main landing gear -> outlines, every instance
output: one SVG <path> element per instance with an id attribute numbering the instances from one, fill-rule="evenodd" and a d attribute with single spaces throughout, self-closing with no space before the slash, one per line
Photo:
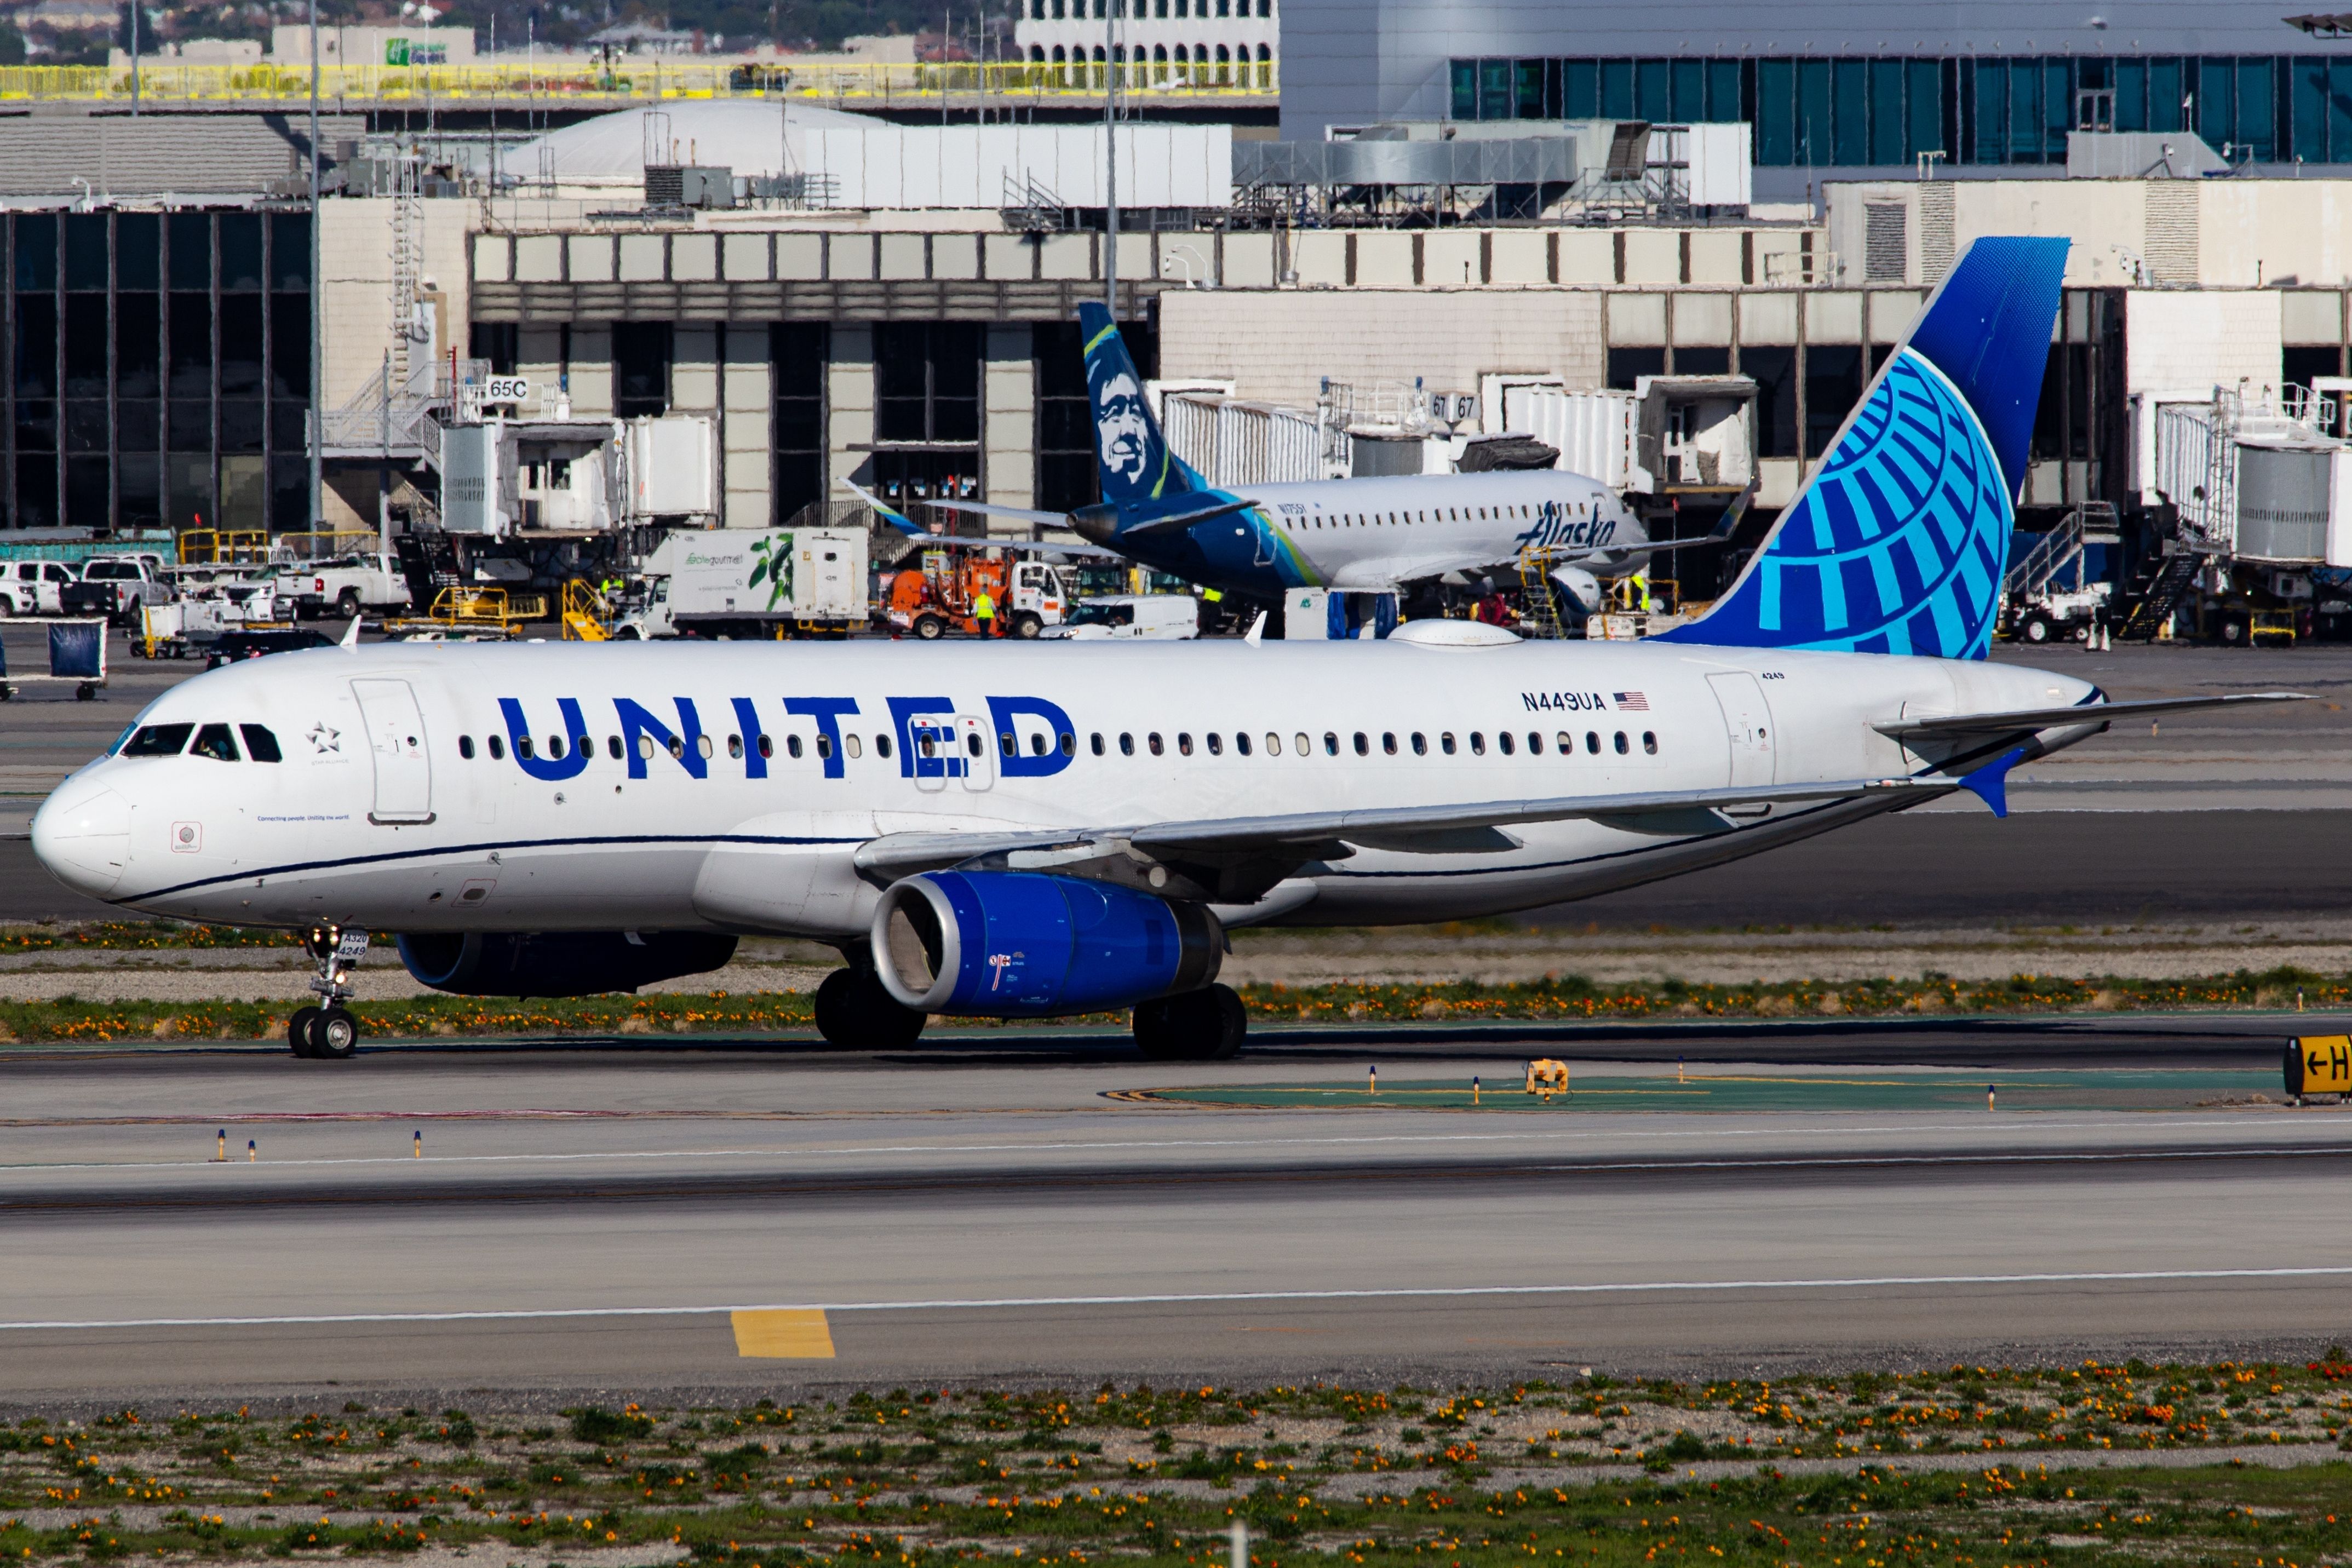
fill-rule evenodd
<path id="1" fill-rule="evenodd" d="M 366 950 L 370 939 L 364 930 L 346 932 L 339 925 L 317 924 L 304 936 L 304 947 L 320 970 L 309 986 L 324 1005 L 299 1008 L 289 1022 L 288 1038 L 293 1054 L 313 1060 L 347 1060 L 355 1054 L 360 1025 L 343 1003 L 352 992 L 348 981 L 350 968 Z"/>
<path id="2" fill-rule="evenodd" d="M 854 967 L 834 971 L 820 984 L 814 999 L 815 1022 L 824 1038 L 834 1046 L 891 1049 L 903 1049 L 915 1043 L 928 1021 L 927 1014 L 905 1007 L 889 995 L 871 967 Z"/>
<path id="3" fill-rule="evenodd" d="M 1215 984 L 1202 989 L 1152 999 L 1139 1004 L 1133 1009 L 1133 1032 L 1145 1058 L 1157 1061 L 1221 1061 L 1233 1059 L 1242 1047 L 1247 1030 L 1247 1009 L 1235 991 L 1226 985 Z"/>

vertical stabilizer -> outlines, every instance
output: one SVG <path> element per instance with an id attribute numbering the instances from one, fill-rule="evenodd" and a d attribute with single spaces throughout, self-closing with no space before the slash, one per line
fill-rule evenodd
<path id="1" fill-rule="evenodd" d="M 2067 240 L 1990 236 L 1971 243 L 1866 390 L 1816 471 L 1779 520 L 1733 586 L 1701 619 L 1664 634 L 1662 640 L 1706 644 L 1984 657 L 1997 616 L 2015 508 L 2026 475 L 2028 446 L 2060 298 Z"/>
<path id="2" fill-rule="evenodd" d="M 1103 500 L 1122 507 L 1191 492 L 1202 487 L 1191 471 L 1174 458 L 1144 395 L 1144 385 L 1106 306 L 1089 301 L 1078 307 L 1086 372 L 1094 421 Z"/>

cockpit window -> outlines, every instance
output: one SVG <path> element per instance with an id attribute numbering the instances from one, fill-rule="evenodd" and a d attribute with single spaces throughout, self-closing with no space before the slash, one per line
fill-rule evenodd
<path id="1" fill-rule="evenodd" d="M 210 724 L 203 727 L 198 732 L 190 751 L 191 755 L 203 756 L 227 762 L 240 761 L 240 755 L 229 726 L 225 724 Z"/>
<path id="2" fill-rule="evenodd" d="M 119 755 L 125 745 L 137 731 L 139 727 L 134 723 L 124 728 L 109 749 L 109 755 Z"/>
<path id="3" fill-rule="evenodd" d="M 155 757 L 176 756 L 184 749 L 195 727 L 188 723 L 142 726 L 123 748 L 122 755 L 130 757 Z"/>
<path id="4" fill-rule="evenodd" d="M 239 725 L 248 758 L 255 762 L 278 763 L 283 759 L 280 748 L 273 732 L 265 727 L 255 724 Z"/>

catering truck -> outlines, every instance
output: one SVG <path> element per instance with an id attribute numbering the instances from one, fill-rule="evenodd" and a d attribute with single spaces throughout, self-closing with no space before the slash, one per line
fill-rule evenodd
<path id="1" fill-rule="evenodd" d="M 803 528 L 778 530 L 693 529 L 670 531 L 643 559 L 628 607 L 615 622 L 611 635 L 625 640 L 690 636 L 742 639 L 844 635 L 864 625 L 867 617 L 867 535 L 862 530 Z"/>

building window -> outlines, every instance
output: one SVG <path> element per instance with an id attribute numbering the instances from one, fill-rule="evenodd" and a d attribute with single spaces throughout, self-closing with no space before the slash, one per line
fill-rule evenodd
<path id="1" fill-rule="evenodd" d="M 823 323 L 775 323 L 770 329 L 773 475 L 773 517 L 780 525 L 793 522 L 801 509 L 814 505 L 821 508 L 829 498 L 825 388 L 830 358 L 830 327 Z"/>
<path id="2" fill-rule="evenodd" d="M 1861 397 L 1864 357 L 1861 345 L 1810 345 L 1804 351 L 1805 381 L 1805 456 L 1819 457 L 1825 454 L 1837 431 Z"/>
<path id="3" fill-rule="evenodd" d="M 978 440 L 983 329 L 977 323 L 887 323 L 875 327 L 877 441 L 894 443 L 972 443 Z"/>
<path id="4" fill-rule="evenodd" d="M 1758 453 L 1766 457 L 1796 457 L 1799 454 L 1795 349 L 1785 345 L 1742 345 L 1739 359 L 1740 373 L 1757 382 L 1759 392 L 1756 405 Z"/>
<path id="5" fill-rule="evenodd" d="M 613 339 L 615 416 L 625 418 L 664 415 L 668 410 L 670 369 L 674 354 L 674 329 L 668 322 L 625 322 L 614 325 Z"/>

